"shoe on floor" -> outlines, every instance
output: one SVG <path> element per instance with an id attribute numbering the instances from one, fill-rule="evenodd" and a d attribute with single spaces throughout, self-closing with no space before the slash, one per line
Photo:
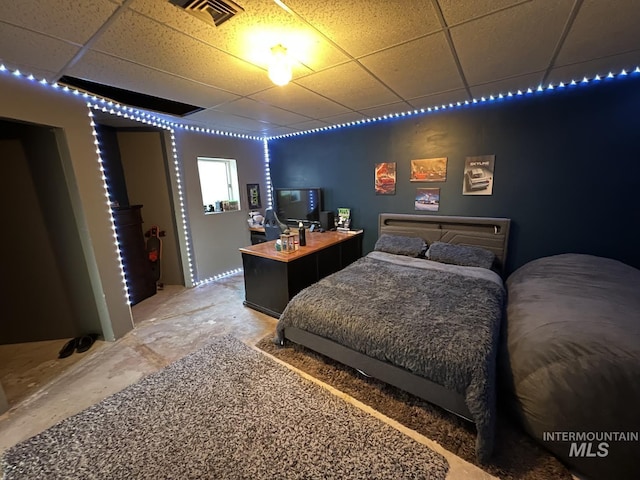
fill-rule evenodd
<path id="1" fill-rule="evenodd" d="M 77 339 L 76 351 L 79 353 L 85 352 L 91 348 L 98 336 L 99 335 L 93 334 L 88 334 L 90 335 L 85 335 Z"/>
<path id="2" fill-rule="evenodd" d="M 79 338 L 77 337 L 68 341 L 62 348 L 59 353 L 59 357 L 57 358 L 65 358 L 69 356 L 74 352 L 77 347 Z"/>

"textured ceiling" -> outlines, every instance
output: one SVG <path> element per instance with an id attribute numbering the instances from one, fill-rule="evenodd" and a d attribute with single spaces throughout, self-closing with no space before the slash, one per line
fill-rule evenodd
<path id="1" fill-rule="evenodd" d="M 204 110 L 179 118 L 182 123 L 251 135 L 272 136 L 507 92 L 636 68 L 640 63 L 640 4 L 639 0 L 283 0 L 286 10 L 272 0 L 235 0 L 245 11 L 217 27 L 164 0 L 0 0 L 0 64 L 52 81 L 69 76 L 197 106 Z M 272 46 L 282 43 L 294 59 L 293 81 L 285 87 L 275 87 L 267 77 L 266 57 Z"/>

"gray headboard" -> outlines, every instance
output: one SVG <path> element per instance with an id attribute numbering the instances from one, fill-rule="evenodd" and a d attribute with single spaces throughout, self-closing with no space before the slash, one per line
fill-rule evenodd
<path id="1" fill-rule="evenodd" d="M 483 247 L 495 253 L 497 262 L 497 268 L 502 272 L 506 261 L 509 236 L 510 219 L 502 218 L 446 216 L 410 214 L 383 213 L 379 215 L 378 235 L 385 233 L 390 234 L 410 236 L 423 238 L 429 244 L 435 241 L 457 244 Z"/>

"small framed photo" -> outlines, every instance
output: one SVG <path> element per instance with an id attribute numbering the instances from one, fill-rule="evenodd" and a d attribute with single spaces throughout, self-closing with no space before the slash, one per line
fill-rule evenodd
<path id="1" fill-rule="evenodd" d="M 247 184 L 248 208 L 251 210 L 261 208 L 260 188 L 259 184 Z"/>
<path id="2" fill-rule="evenodd" d="M 446 181 L 447 175 L 447 157 L 442 157 L 438 158 L 420 159 L 411 160 L 411 165 L 410 182 L 442 182 Z"/>
<path id="3" fill-rule="evenodd" d="M 440 188 L 417 188 L 415 199 L 415 210 L 419 211 L 423 211 L 436 212 L 439 210 L 440 196 Z"/>

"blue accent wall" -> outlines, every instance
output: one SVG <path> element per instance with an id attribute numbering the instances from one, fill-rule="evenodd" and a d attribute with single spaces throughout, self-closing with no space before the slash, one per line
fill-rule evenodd
<path id="1" fill-rule="evenodd" d="M 378 213 L 415 213 L 414 200 L 417 188 L 440 187 L 440 215 L 508 217 L 512 219 L 507 274 L 534 258 L 566 252 L 586 253 L 614 258 L 640 268 L 640 114 L 640 74 L 634 74 L 621 79 L 607 79 L 596 82 L 436 112 L 269 141 L 272 183 L 275 188 L 319 186 L 323 188 L 325 211 L 350 206 L 355 228 L 365 228 L 364 251 L 371 251 L 377 237 Z M 496 155 L 492 196 L 462 194 L 465 156 Z M 410 161 L 417 158 L 449 157 L 446 182 L 410 182 Z M 396 195 L 376 195 L 374 189 L 374 165 L 383 162 L 397 162 Z"/>

